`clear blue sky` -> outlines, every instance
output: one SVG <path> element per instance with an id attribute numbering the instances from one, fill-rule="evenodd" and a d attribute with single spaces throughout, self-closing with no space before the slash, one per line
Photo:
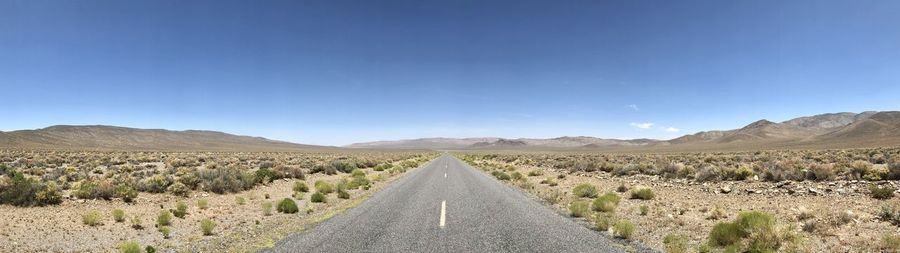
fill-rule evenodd
<path id="1" fill-rule="evenodd" d="M 206 129 L 314 144 L 342 145 L 360 141 L 424 137 L 549 137 L 582 135 L 616 138 L 670 138 L 703 130 L 736 128 L 761 118 L 780 121 L 799 116 L 830 112 L 900 109 L 900 1 L 631 1 L 146 1 L 62 1 L 0 0 L 0 131 L 40 128 L 57 124 L 103 124 L 145 128 Z"/>

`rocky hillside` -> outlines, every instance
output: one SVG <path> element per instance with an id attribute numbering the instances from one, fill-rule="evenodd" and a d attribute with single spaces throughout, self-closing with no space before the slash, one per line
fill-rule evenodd
<path id="1" fill-rule="evenodd" d="M 191 130 L 183 131 L 174 131 L 158 129 L 142 129 L 108 126 L 65 126 L 61 125 L 34 130 L 23 130 L 7 132 L 0 132 L 0 148 L 51 149 L 90 150 L 131 150 L 192 151 L 293 151 L 326 148 L 328 147 L 305 145 L 267 139 L 259 137 L 241 136 L 219 132 Z"/>

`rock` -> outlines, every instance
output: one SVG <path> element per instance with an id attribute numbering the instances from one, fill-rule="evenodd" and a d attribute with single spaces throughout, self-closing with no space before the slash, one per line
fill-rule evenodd
<path id="1" fill-rule="evenodd" d="M 819 190 L 813 187 L 809 187 L 808 190 L 808 192 L 813 194 L 814 195 L 822 195 L 822 192 Z"/>
<path id="2" fill-rule="evenodd" d="M 759 176 L 758 175 L 754 175 L 753 177 L 753 181 L 759 181 Z"/>
<path id="3" fill-rule="evenodd" d="M 749 194 L 760 193 L 754 189 L 745 189 L 746 193 Z"/>
<path id="4" fill-rule="evenodd" d="M 724 186 L 719 189 L 719 191 L 722 193 L 727 194 L 731 192 L 732 190 L 731 188 L 727 186 Z"/>

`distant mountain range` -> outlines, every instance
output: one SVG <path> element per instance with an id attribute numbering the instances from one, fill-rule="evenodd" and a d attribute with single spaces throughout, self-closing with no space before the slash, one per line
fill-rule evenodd
<path id="1" fill-rule="evenodd" d="M 847 113 L 833 113 L 797 118 L 778 123 L 765 120 L 759 120 L 739 129 L 701 132 L 669 140 L 635 139 L 631 140 L 607 139 L 591 137 L 561 137 L 549 139 L 536 139 L 524 138 L 514 139 L 492 138 L 429 138 L 393 141 L 384 141 L 352 144 L 345 147 L 354 148 L 431 149 L 530 149 L 539 150 L 543 149 L 654 150 L 667 151 L 758 149 L 777 148 L 840 148 L 900 145 L 900 112 L 895 111 Z"/>
<path id="2" fill-rule="evenodd" d="M 99 125 L 93 126 L 74 126 L 60 125 L 34 130 L 23 130 L 7 132 L 0 132 L 0 148 L 55 149 L 85 150 L 168 151 L 297 151 L 314 149 L 333 148 L 320 146 L 306 145 L 267 139 L 259 137 L 240 136 L 220 132 L 192 130 L 182 131 L 174 131 L 158 129 L 141 129 Z"/>
<path id="3" fill-rule="evenodd" d="M 802 148 L 845 148 L 891 146 L 900 145 L 900 111 L 885 111 L 884 112 L 834 113 L 797 118 L 778 123 L 762 119 L 739 129 L 708 131 L 687 135 L 670 140 L 636 139 L 626 140 L 589 137 L 561 137 L 549 139 L 523 138 L 514 139 L 494 138 L 430 138 L 360 143 L 349 145 L 344 148 L 385 149 L 483 150 L 603 150 L 626 151 L 703 151 Z M 115 150 L 140 151 L 299 151 L 339 148 L 299 144 L 256 137 L 234 135 L 220 132 L 195 130 L 177 131 L 158 129 L 141 129 L 111 126 L 72 126 L 60 125 L 41 129 L 0 132 L 0 148 L 19 149 Z"/>

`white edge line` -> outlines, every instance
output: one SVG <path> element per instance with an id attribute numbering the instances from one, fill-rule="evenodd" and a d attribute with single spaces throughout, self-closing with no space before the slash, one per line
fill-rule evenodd
<path id="1" fill-rule="evenodd" d="M 442 228 L 445 226 L 446 206 L 446 201 L 442 201 L 441 207 L 440 220 L 439 226 Z"/>

